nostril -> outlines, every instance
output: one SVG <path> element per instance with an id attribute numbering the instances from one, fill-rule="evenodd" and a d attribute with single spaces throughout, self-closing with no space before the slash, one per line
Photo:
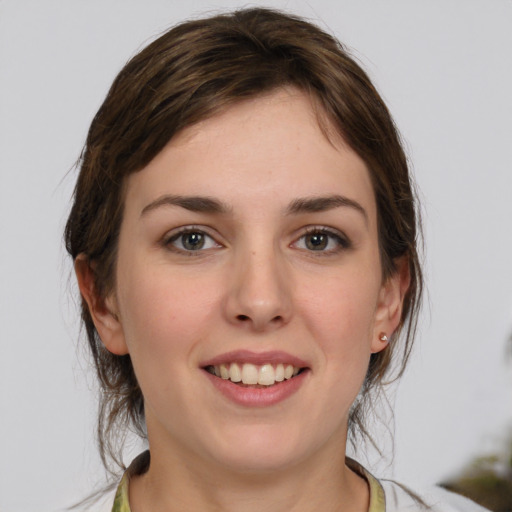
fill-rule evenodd
<path id="1" fill-rule="evenodd" d="M 250 320 L 250 317 L 246 315 L 242 314 L 238 315 L 237 314 L 237 319 L 241 321 L 245 322 Z M 279 315 L 271 319 L 272 322 L 279 322 L 283 320 L 283 316 Z"/>

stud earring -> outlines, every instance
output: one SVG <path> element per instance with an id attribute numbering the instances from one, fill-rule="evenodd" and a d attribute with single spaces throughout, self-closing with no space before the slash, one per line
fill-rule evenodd
<path id="1" fill-rule="evenodd" d="M 388 342 L 388 338 L 386 334 L 385 333 L 381 333 L 379 336 L 379 340 L 383 342 L 383 343 L 387 343 Z"/>

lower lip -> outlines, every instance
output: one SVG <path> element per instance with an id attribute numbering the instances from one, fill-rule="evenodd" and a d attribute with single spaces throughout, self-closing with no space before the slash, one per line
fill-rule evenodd
<path id="1" fill-rule="evenodd" d="M 214 386 L 218 390 L 231 401 L 239 405 L 250 407 L 265 407 L 280 403 L 292 395 L 297 392 L 306 379 L 309 372 L 308 370 L 304 370 L 296 376 L 268 387 L 257 388 L 241 386 L 216 376 L 204 370 L 204 372 Z"/>

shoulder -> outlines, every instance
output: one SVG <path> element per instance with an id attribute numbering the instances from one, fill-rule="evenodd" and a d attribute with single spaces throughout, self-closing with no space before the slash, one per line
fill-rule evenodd
<path id="1" fill-rule="evenodd" d="M 438 487 L 433 487 L 419 492 L 411 490 L 406 486 L 391 480 L 379 480 L 385 493 L 386 507 L 386 512 L 418 512 L 422 511 L 439 512 L 488 512 L 486 509 L 468 499 Z"/>
<path id="2" fill-rule="evenodd" d="M 450 492 L 438 487 L 433 487 L 419 492 L 393 480 L 378 479 L 356 461 L 347 457 L 345 462 L 349 468 L 367 480 L 370 490 L 370 505 L 369 512 L 491 512 L 468 499 Z"/>

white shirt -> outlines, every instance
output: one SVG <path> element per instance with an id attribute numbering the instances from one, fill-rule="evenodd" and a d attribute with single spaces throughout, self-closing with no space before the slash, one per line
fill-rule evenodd
<path id="1" fill-rule="evenodd" d="M 356 461 L 346 457 L 346 464 L 354 471 L 360 475 L 368 482 L 370 493 L 370 503 L 368 512 L 490 512 L 466 498 L 437 487 L 421 492 L 409 490 L 406 486 L 390 480 L 378 480 Z M 118 487 L 113 508 L 102 508 L 106 512 L 130 512 L 128 487 L 130 476 L 146 471 L 149 464 L 149 452 L 146 451 L 137 457 L 125 473 Z M 115 499 L 111 499 L 110 506 Z"/>
<path id="2" fill-rule="evenodd" d="M 399 484 L 395 482 L 387 480 L 379 480 L 385 495 L 385 512 L 418 512 L 422 511 L 439 512 L 488 512 L 486 509 L 468 499 L 438 487 L 433 487 L 428 490 L 422 492 L 412 491 L 431 508 L 426 508 L 413 499 L 411 495 Z"/>

